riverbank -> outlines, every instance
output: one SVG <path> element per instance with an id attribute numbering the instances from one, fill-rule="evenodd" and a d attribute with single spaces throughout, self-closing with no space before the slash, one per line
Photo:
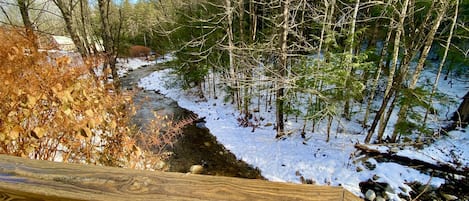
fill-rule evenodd
<path id="1" fill-rule="evenodd" d="M 142 79 L 139 86 L 149 90 L 157 90 L 166 96 L 175 100 L 183 107 L 195 112 L 201 117 L 206 117 L 206 125 L 223 145 L 224 145 L 240 159 L 259 168 L 268 180 L 275 181 L 300 183 L 304 182 L 325 185 L 341 186 L 361 197 L 365 193 L 359 184 L 370 180 L 389 185 L 388 191 L 384 192 L 390 200 L 400 200 L 399 195 L 410 196 L 413 189 L 413 183 L 429 184 L 436 189 L 445 183 L 445 178 L 434 177 L 409 167 L 391 162 L 379 162 L 372 158 L 364 158 L 360 159 L 353 145 L 358 142 L 363 142 L 364 135 L 360 134 L 361 130 L 359 123 L 353 122 L 341 122 L 343 127 L 348 129 L 331 135 L 331 141 L 326 143 L 326 136 L 322 129 L 308 136 L 308 140 L 302 139 L 297 129 L 290 137 L 277 141 L 272 124 L 273 120 L 269 118 L 269 114 L 259 114 L 264 119 L 254 131 L 251 127 L 241 127 L 237 119 L 239 114 L 232 105 L 223 102 L 222 98 L 202 100 L 192 92 L 182 90 L 175 81 L 176 79 L 170 70 L 162 70 Z M 403 147 L 398 151 L 408 155 L 414 155 L 418 158 L 432 159 L 435 163 L 443 162 L 451 164 L 455 161 L 447 153 L 452 152 L 458 153 L 459 163 L 461 168 L 469 166 L 469 162 L 468 141 L 469 143 L 468 129 L 450 132 L 447 137 L 443 137 L 436 143 L 423 149 L 417 149 L 410 147 Z M 294 121 L 288 121 L 289 128 L 296 126 Z"/>
<path id="2" fill-rule="evenodd" d="M 170 155 L 163 166 L 166 171 L 188 173 L 192 165 L 201 165 L 203 168 L 200 174 L 236 177 L 255 179 L 263 179 L 259 170 L 252 167 L 243 161 L 237 159 L 235 155 L 228 150 L 221 144 L 217 140 L 208 129 L 202 126 L 203 122 L 196 122 L 183 128 L 183 136 L 168 150 Z M 177 102 L 153 90 L 138 90 L 134 97 L 134 102 L 139 106 L 136 114 L 132 120 L 138 127 L 143 128 L 153 117 L 153 111 L 163 115 L 167 115 L 179 120 L 195 116 L 197 115 L 192 112 L 180 107 Z M 140 79 L 149 75 L 154 72 L 163 69 L 158 64 L 164 63 L 165 60 L 158 60 L 155 62 L 148 62 L 137 59 L 131 59 L 128 64 L 123 64 L 125 68 L 121 68 L 122 77 L 121 81 L 123 89 L 130 89 L 135 88 Z"/>

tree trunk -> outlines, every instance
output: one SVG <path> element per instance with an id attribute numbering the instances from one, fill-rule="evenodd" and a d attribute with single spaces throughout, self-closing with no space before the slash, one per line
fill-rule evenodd
<path id="1" fill-rule="evenodd" d="M 28 0 L 17 0 L 18 5 L 22 19 L 23 23 L 25 28 L 26 34 L 29 39 L 35 47 L 36 50 L 38 47 L 37 41 L 36 37 L 34 33 L 34 28 L 33 24 L 29 15 L 29 11 L 30 1 Z"/>
<path id="2" fill-rule="evenodd" d="M 239 95 L 241 96 L 240 100 L 242 103 L 242 108 L 241 110 L 245 121 L 248 122 L 250 117 L 252 116 L 250 113 L 249 108 L 251 100 L 250 95 L 251 97 L 251 86 L 250 84 L 252 81 L 251 66 L 249 62 L 249 61 L 242 59 L 244 58 L 239 58 L 243 60 L 245 62 L 240 65 L 240 66 L 244 66 L 241 70 L 243 78 L 243 84 L 239 84 L 240 88 L 239 91 L 240 89 Z M 238 6 L 239 12 L 238 10 L 239 22 L 239 42 L 241 46 L 241 47 L 245 47 L 247 43 L 245 40 L 244 25 L 245 19 L 244 15 L 246 11 L 245 9 L 244 0 L 238 0 Z M 249 32 L 248 30 L 248 34 L 250 34 Z M 242 90 L 242 95 L 241 93 Z"/>
<path id="3" fill-rule="evenodd" d="M 387 106 L 387 104 L 382 104 L 379 109 L 371 125 L 367 135 L 364 142 L 368 144 L 371 140 L 372 135 L 373 135 L 376 128 L 380 119 L 379 117 L 383 116 L 385 113 L 385 109 Z M 386 95 L 383 99 L 383 103 L 388 103 L 391 98 L 392 94 L 393 96 L 393 91 L 392 91 Z M 378 138 L 377 141 L 379 142 L 382 140 Z"/>
<path id="4" fill-rule="evenodd" d="M 239 90 L 237 84 L 237 70 L 234 63 L 234 45 L 233 26 L 232 28 L 233 22 L 233 8 L 231 4 L 231 0 L 225 0 L 225 14 L 227 17 L 227 23 L 228 25 L 226 29 L 226 33 L 228 37 L 228 45 L 229 67 L 229 74 L 230 76 L 229 81 L 233 100 L 236 104 L 237 108 L 240 109 L 239 92 L 238 94 Z"/>
<path id="5" fill-rule="evenodd" d="M 378 66 L 376 74 L 372 84 L 370 95 L 368 96 L 367 105 L 365 112 L 365 115 L 363 120 L 362 127 L 365 128 L 367 127 L 368 119 L 373 101 L 376 94 L 376 91 L 378 87 L 379 80 L 381 76 L 381 73 L 384 67 L 384 58 L 387 57 L 388 48 L 390 40 L 392 35 L 392 31 L 388 30 L 388 33 L 385 41 L 384 42 L 383 49 L 381 50 L 380 59 L 378 63 Z M 392 27 L 393 22 L 391 19 L 388 28 L 389 29 Z"/>
<path id="6" fill-rule="evenodd" d="M 332 21 L 335 14 L 335 12 L 336 0 L 331 0 L 331 3 L 329 4 L 330 12 L 326 14 L 329 14 L 327 15 L 326 16 L 327 20 L 326 33 L 326 37 L 335 37 L 334 34 L 332 26 L 333 26 L 334 22 Z M 325 45 L 324 52 L 327 53 L 329 49 L 330 43 L 329 41 L 329 43 Z M 325 56 L 326 63 L 329 59 L 327 55 L 329 54 L 325 54 Z M 332 34 L 332 36 L 327 36 L 330 34 Z M 327 9 L 327 6 L 326 7 Z"/>
<path id="7" fill-rule="evenodd" d="M 409 2 L 409 0 L 405 0 L 402 6 L 403 6 L 399 15 L 399 21 L 396 32 L 395 36 L 393 53 L 392 64 L 391 68 L 389 70 L 388 80 L 384 95 L 384 98 L 380 109 L 381 113 L 376 115 L 365 139 L 365 143 L 369 143 L 374 132 L 376 128 L 377 123 L 380 119 L 384 117 L 384 111 L 390 99 L 389 95 L 394 84 L 394 76 L 397 66 L 398 59 L 400 46 L 401 35 L 404 30 L 404 22 L 407 14 L 407 10 Z M 383 139 L 377 139 L 379 143 Z"/>
<path id="8" fill-rule="evenodd" d="M 329 142 L 330 140 L 330 134 L 332 125 L 333 117 L 332 115 L 328 115 L 327 130 L 327 135 L 326 142 Z"/>
<path id="9" fill-rule="evenodd" d="M 442 1 L 441 3 L 441 7 L 437 12 L 437 17 L 430 31 L 427 35 L 427 39 L 425 42 L 425 44 L 414 73 L 412 75 L 412 80 L 410 85 L 409 88 L 414 89 L 416 86 L 420 75 L 423 69 L 429 52 L 433 43 L 434 39 L 434 37 L 447 11 L 448 6 L 448 2 L 446 1 Z"/>
<path id="10" fill-rule="evenodd" d="M 449 35 L 446 42 L 444 54 L 441 61 L 439 65 L 438 71 L 433 85 L 429 100 L 429 105 L 426 109 L 426 112 L 423 121 L 425 125 L 431 108 L 434 95 L 436 92 L 441 74 L 443 68 L 449 51 L 452 39 L 458 16 L 459 8 L 459 0 L 456 0 L 455 11 L 454 17 L 453 17 Z"/>
<path id="11" fill-rule="evenodd" d="M 384 132 L 392 114 L 394 109 L 396 105 L 396 101 L 398 100 L 399 94 L 399 89 L 396 89 L 392 98 L 392 100 L 389 105 L 388 109 L 385 115 L 382 116 L 384 116 L 380 121 L 380 123 L 382 123 L 378 129 L 378 133 L 377 138 L 382 140 L 379 142 L 382 142 Z"/>
<path id="12" fill-rule="evenodd" d="M 276 115 L 277 133 L 276 138 L 281 137 L 284 133 L 284 80 L 283 80 L 286 74 L 287 62 L 288 56 L 287 47 L 287 43 L 289 27 L 289 12 L 290 0 L 285 0 L 283 3 L 283 20 L 281 28 L 280 43 L 280 61 L 277 67 L 279 77 L 277 81 L 277 85 L 276 110 Z"/>
<path id="13" fill-rule="evenodd" d="M 435 171 L 436 170 L 449 173 L 467 176 L 468 172 L 454 167 L 451 164 L 438 162 L 433 163 L 426 161 L 415 159 L 414 157 L 410 157 L 402 156 L 393 152 L 392 153 L 392 149 L 388 148 L 389 151 L 381 151 L 384 149 L 378 149 L 374 148 L 361 144 L 355 144 L 355 148 L 368 155 L 372 157 L 380 158 L 384 158 L 405 166 L 414 167 L 421 170 L 426 171 L 431 170 Z M 421 146 L 423 145 L 418 145 Z"/>
<path id="14" fill-rule="evenodd" d="M 87 1 L 83 0 L 79 0 L 80 8 L 80 13 L 81 31 L 83 39 L 84 45 L 84 46 L 89 56 L 90 55 L 93 53 L 96 54 L 96 48 L 93 42 L 90 41 L 91 39 L 87 30 L 88 26 L 87 13 L 89 12 L 88 3 Z"/>
<path id="15" fill-rule="evenodd" d="M 319 60 L 321 58 L 321 54 L 322 48 L 324 41 L 324 37 L 326 33 L 326 29 L 328 25 L 326 25 L 328 21 L 327 22 L 328 18 L 329 5 L 327 1 L 325 1 L 325 6 L 324 10 L 325 10 L 324 18 L 322 23 L 322 27 L 320 36 L 318 50 L 317 55 L 317 59 Z M 317 67 L 319 70 L 320 66 L 320 62 L 318 60 L 317 64 Z"/>
<path id="16" fill-rule="evenodd" d="M 319 44 L 317 52 L 317 60 L 316 64 L 315 69 L 319 71 L 321 67 L 322 60 L 321 55 L 322 52 L 327 53 L 330 43 L 325 43 L 327 35 L 331 33 L 332 20 L 334 13 L 335 4 L 335 0 L 332 0 L 330 4 L 329 1 L 324 1 L 324 16 L 323 18 L 321 32 L 319 40 Z M 317 94 L 314 100 L 314 104 L 312 107 L 311 112 L 319 111 L 321 110 L 322 100 Z M 322 91 L 323 84 L 321 79 L 320 81 L 315 81 L 314 86 L 318 91 Z M 316 119 L 311 117 L 312 131 L 310 132 L 315 132 L 315 128 L 317 123 L 321 123 Z M 313 97 L 310 98 L 313 99 Z"/>
<path id="17" fill-rule="evenodd" d="M 251 29 L 252 41 L 254 41 L 256 40 L 257 24 L 257 20 L 256 9 L 257 11 L 255 4 L 254 5 L 254 0 L 250 0 L 249 2 L 251 21 Z"/>
<path id="18" fill-rule="evenodd" d="M 469 124 L 469 90 L 464 97 L 462 102 L 458 108 L 458 109 L 453 115 L 451 119 L 452 120 L 454 121 L 455 127 L 458 125 L 459 125 L 464 128 Z"/>
<path id="19" fill-rule="evenodd" d="M 88 52 L 87 52 L 83 42 L 82 42 L 77 34 L 77 30 L 76 30 L 72 19 L 74 6 L 72 1 L 69 2 L 69 5 L 62 0 L 54 0 L 55 5 L 58 7 L 61 12 L 63 18 L 66 26 L 67 31 L 69 34 L 77 49 L 81 56 L 86 57 L 88 56 Z"/>
<path id="20" fill-rule="evenodd" d="M 98 5 L 100 17 L 101 25 L 102 36 L 106 60 L 105 62 L 105 66 L 109 65 L 113 79 L 113 83 L 115 90 L 119 91 L 120 89 L 120 79 L 117 72 L 116 63 L 116 51 L 115 47 L 113 43 L 113 39 L 111 33 L 109 22 L 109 9 L 110 4 L 109 0 L 98 0 Z"/>
<path id="21" fill-rule="evenodd" d="M 240 41 L 243 42 L 244 42 L 244 14 L 245 10 L 244 5 L 244 0 L 238 0 L 239 14 L 239 27 Z"/>
<path id="22" fill-rule="evenodd" d="M 411 83 L 408 88 L 412 90 L 416 88 L 419 77 L 424 67 L 425 62 L 429 52 L 433 43 L 434 37 L 440 25 L 442 20 L 446 13 L 448 5 L 446 2 L 442 2 L 441 8 L 437 10 L 437 17 L 429 33 L 428 34 L 422 51 L 414 73 L 412 74 L 412 78 Z M 401 107 L 398 114 L 398 119 L 396 124 L 402 123 L 402 122 L 406 121 L 407 113 L 409 105 L 404 103 Z M 392 142 L 396 142 L 399 131 L 398 129 L 394 129 L 391 140 Z M 431 13 L 431 11 L 428 12 Z"/>
<path id="23" fill-rule="evenodd" d="M 346 66 L 347 68 L 346 70 L 347 74 L 346 76 L 344 85 L 345 89 L 347 89 L 349 85 L 349 83 L 350 77 L 353 71 L 353 69 L 352 65 L 354 52 L 353 53 L 354 47 L 355 33 L 357 16 L 360 3 L 360 0 L 356 0 L 356 1 L 352 18 L 351 28 L 350 35 L 350 43 L 348 53 L 348 57 Z M 350 120 L 351 118 L 351 101 L 347 92 L 345 92 L 345 101 L 343 115 L 345 119 Z"/>
<path id="24" fill-rule="evenodd" d="M 394 96 L 390 105 L 389 106 L 388 111 L 381 118 L 378 129 L 378 139 L 383 139 L 383 136 L 388 123 L 391 116 L 395 107 L 395 103 L 399 96 L 403 85 L 402 83 L 404 82 L 407 76 L 408 70 L 409 69 L 412 56 L 413 55 L 415 54 L 415 50 L 410 52 L 406 49 L 405 51 L 404 49 L 404 56 L 401 60 L 401 62 L 399 72 L 395 77 L 394 80 L 395 83 L 392 89 Z M 383 141 L 379 141 L 380 143 Z"/>

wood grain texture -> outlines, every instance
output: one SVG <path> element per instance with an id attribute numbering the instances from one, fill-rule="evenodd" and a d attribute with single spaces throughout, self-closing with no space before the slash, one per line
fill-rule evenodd
<path id="1" fill-rule="evenodd" d="M 257 180 L 176 173 L 145 171 L 88 165 L 56 163 L 47 161 L 32 160 L 4 155 L 0 155 L 0 199 L 7 200 L 110 200 L 114 201 L 127 200 L 312 200 L 333 201 L 344 200 L 353 201 L 361 199 L 340 187 L 306 185 L 272 182 Z"/>

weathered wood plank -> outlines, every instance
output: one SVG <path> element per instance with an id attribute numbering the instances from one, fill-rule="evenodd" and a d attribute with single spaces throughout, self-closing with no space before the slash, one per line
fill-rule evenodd
<path id="1" fill-rule="evenodd" d="M 352 193 L 346 190 L 344 190 L 344 194 L 343 201 L 353 201 L 362 200 Z"/>
<path id="2" fill-rule="evenodd" d="M 352 201 L 360 199 L 347 191 L 340 187 L 319 186 L 282 183 L 226 177 L 221 177 L 162 172 L 142 171 L 127 169 L 75 164 L 69 164 L 32 160 L 4 155 L 0 155 L 0 196 L 11 197 L 28 200 L 110 200 L 114 201 L 125 200 L 332 200 L 348 200 Z"/>

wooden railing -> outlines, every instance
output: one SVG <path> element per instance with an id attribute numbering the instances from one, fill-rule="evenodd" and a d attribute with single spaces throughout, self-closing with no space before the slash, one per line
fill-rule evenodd
<path id="1" fill-rule="evenodd" d="M 178 173 L 143 171 L 128 169 L 75 164 L 55 163 L 54 162 L 33 160 L 10 156 L 0 155 L 0 200 L 49 200 L 108 200 L 112 201 L 129 200 L 239 200 L 325 200 L 338 201 L 342 200 L 353 201 L 361 199 L 340 187 L 319 186 L 284 183 L 226 177 L 208 176 Z"/>

